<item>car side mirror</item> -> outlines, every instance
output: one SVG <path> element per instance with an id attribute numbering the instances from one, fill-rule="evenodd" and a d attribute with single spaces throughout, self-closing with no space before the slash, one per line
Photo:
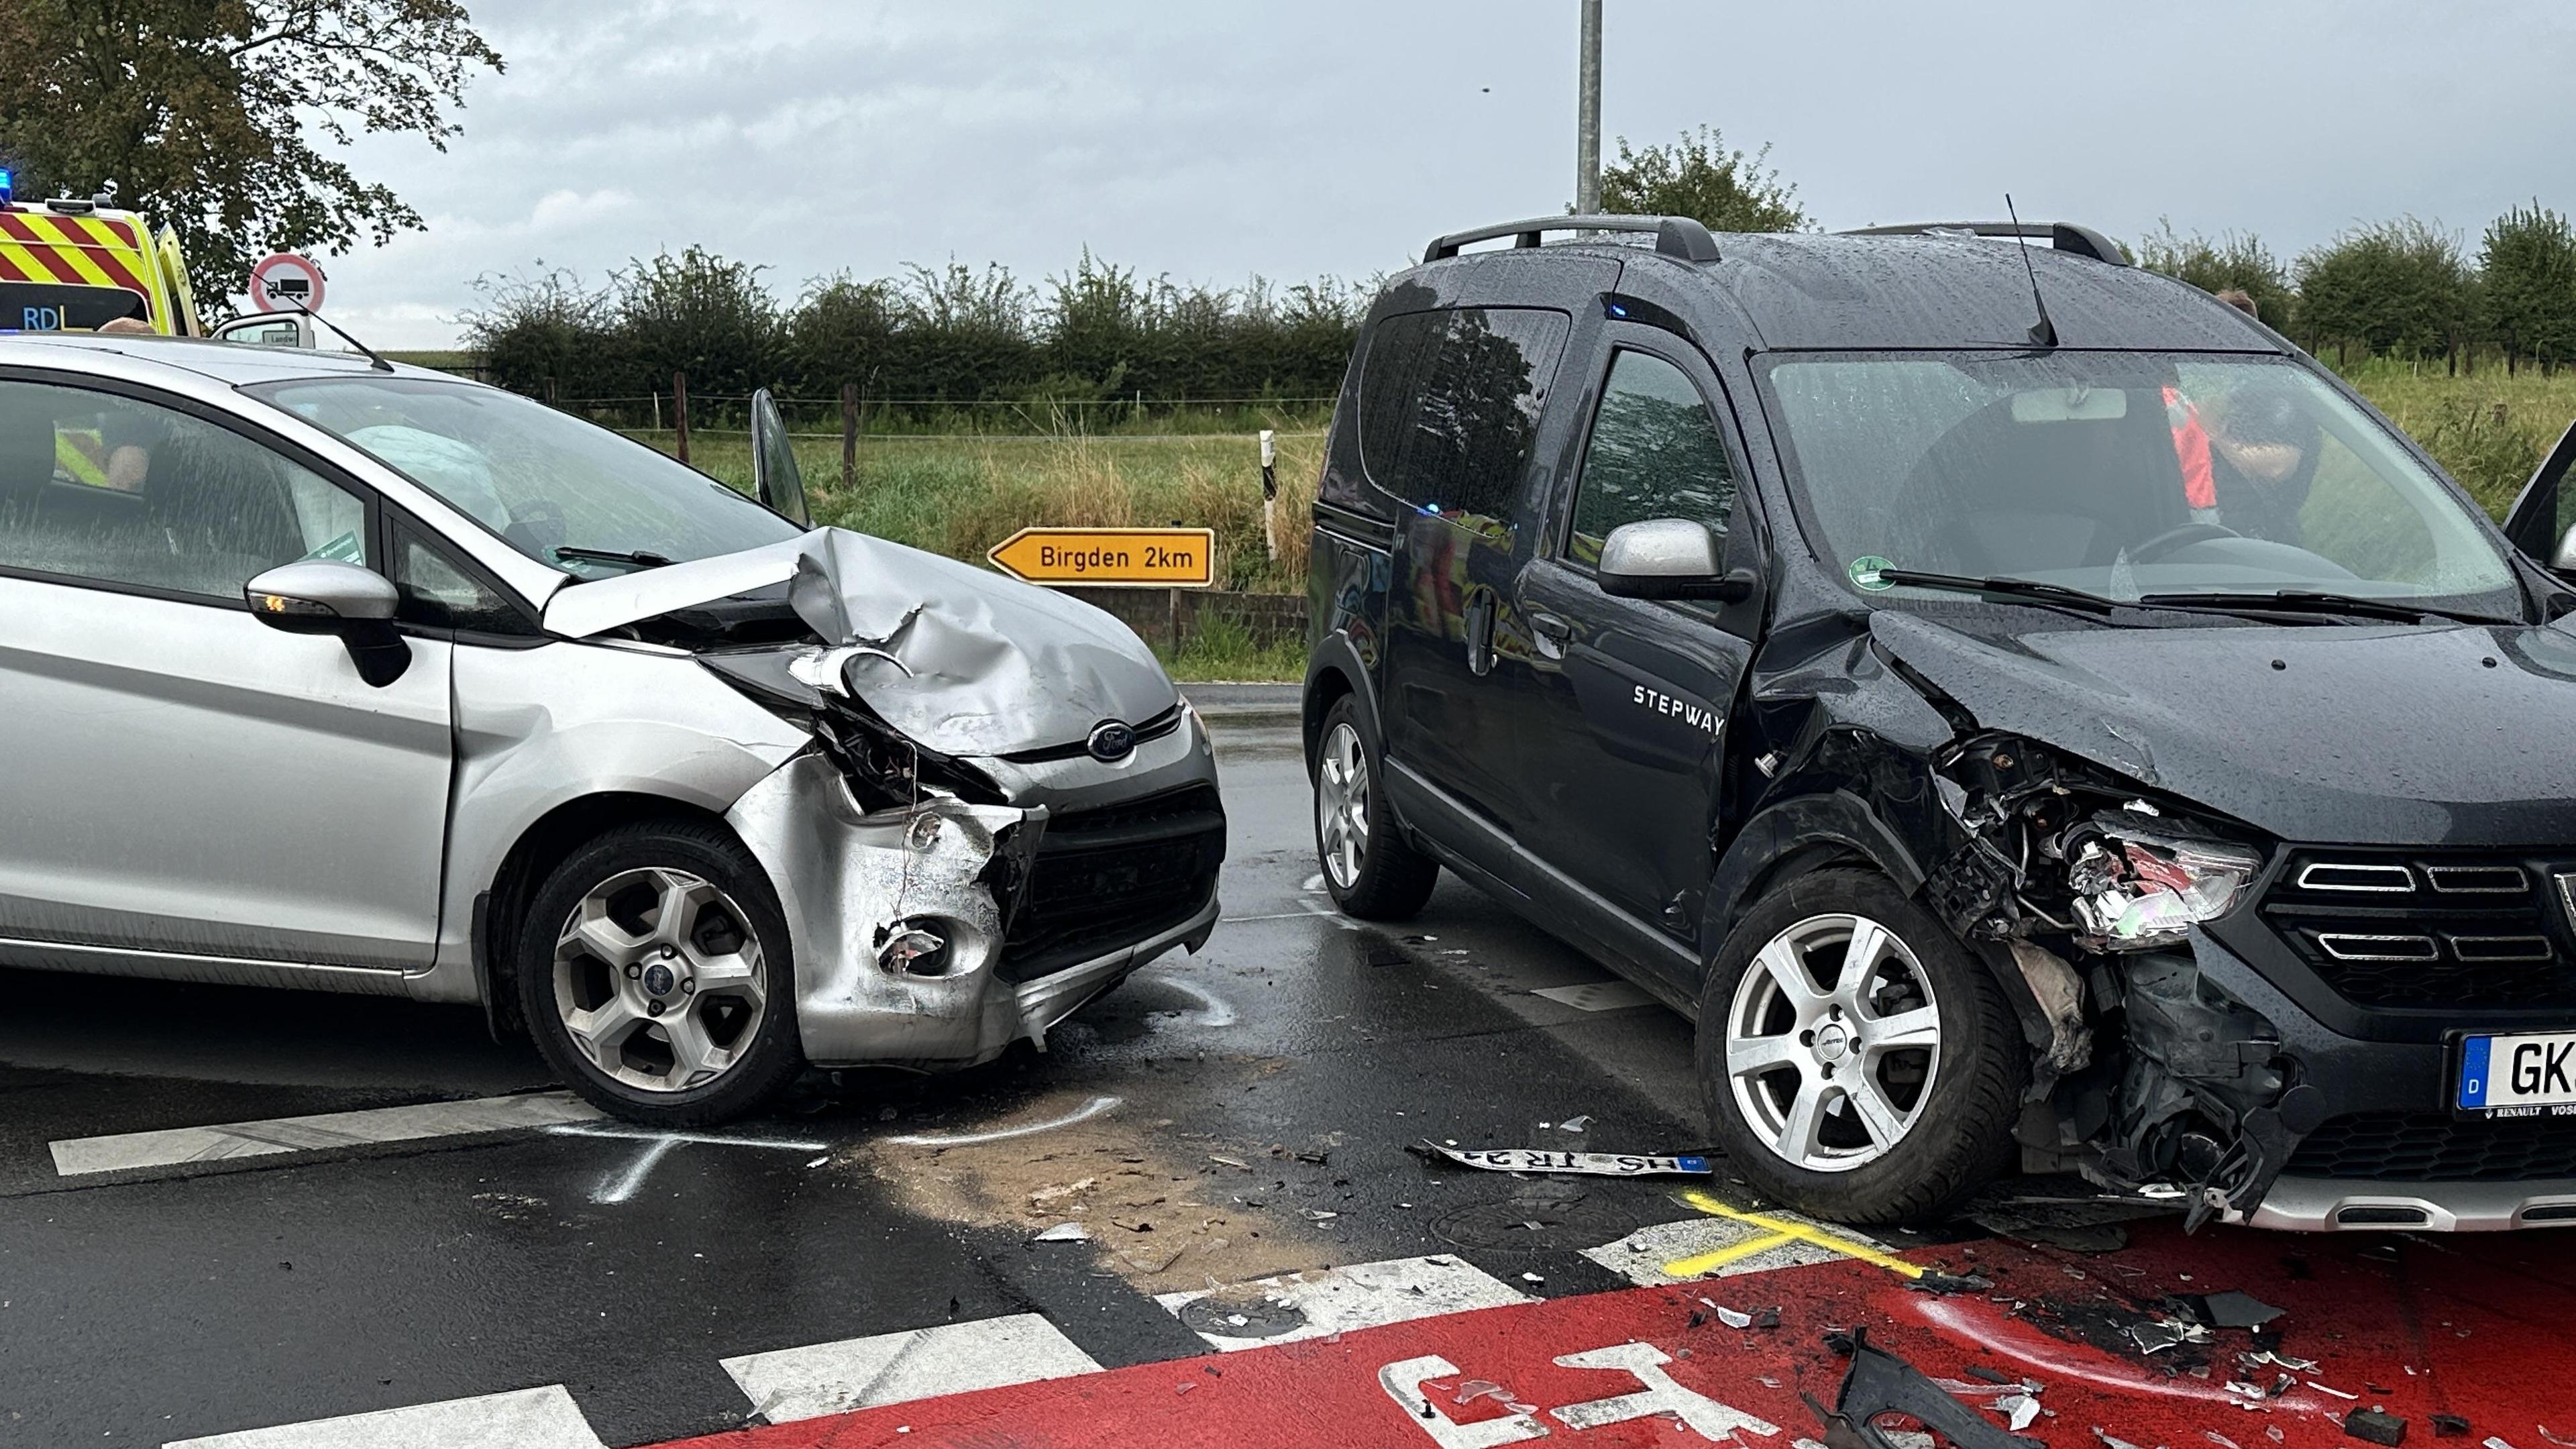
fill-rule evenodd
<path id="1" fill-rule="evenodd" d="M 303 560 L 266 570 L 244 586 L 244 596 L 252 614 L 266 624 L 288 633 L 337 635 L 342 638 L 362 679 L 372 687 L 385 687 L 401 677 L 412 657 L 408 645 L 392 626 L 401 599 L 394 585 L 381 575 L 357 565 L 331 560 Z"/>
<path id="2" fill-rule="evenodd" d="M 2562 576 L 2576 574 L 2576 525 L 2571 527 L 2558 543 L 2549 562 L 2549 568 Z"/>
<path id="3" fill-rule="evenodd" d="M 269 569 L 245 585 L 244 593 L 254 615 L 273 627 L 295 633 L 340 633 L 349 624 L 391 621 L 400 603 L 396 587 L 383 576 L 357 565 L 331 560 L 304 560 Z"/>
<path id="4" fill-rule="evenodd" d="M 1752 596 L 1759 578 L 1749 567 L 1725 571 L 1720 556 L 1720 539 L 1708 526 L 1695 520 L 1674 518 L 1634 522 L 1614 528 L 1604 541 L 1597 570 L 1599 586 L 1614 597 L 1666 600 L 1709 600 L 1730 604 Z"/>
<path id="5" fill-rule="evenodd" d="M 770 390 L 763 388 L 755 391 L 752 402 L 753 464 L 755 493 L 759 501 L 801 527 L 811 528 L 810 509 L 787 431 Z"/>

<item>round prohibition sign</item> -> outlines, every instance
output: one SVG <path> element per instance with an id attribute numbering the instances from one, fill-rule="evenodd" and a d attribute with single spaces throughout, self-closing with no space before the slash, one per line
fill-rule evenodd
<path id="1" fill-rule="evenodd" d="M 250 270 L 249 293 L 254 312 L 309 310 L 318 312 L 323 304 L 326 279 L 320 267 L 307 256 L 279 252 L 263 258 Z"/>

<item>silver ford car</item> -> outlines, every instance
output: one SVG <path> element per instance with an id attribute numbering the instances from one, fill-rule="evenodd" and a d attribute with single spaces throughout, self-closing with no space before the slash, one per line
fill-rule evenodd
<path id="1" fill-rule="evenodd" d="M 0 343 L 0 965 L 481 1001 L 499 1030 L 525 1029 L 568 1082 L 608 1111 L 651 1124 L 700 1125 L 751 1110 L 808 1065 L 968 1066 L 1033 1038 L 1174 945 L 1196 950 L 1212 931 L 1225 833 L 1210 745 L 1195 714 L 1135 635 L 1103 612 L 961 563 L 844 530 L 808 528 L 792 457 L 765 396 L 753 409 L 761 503 L 629 440 L 501 390 L 357 357 L 141 336 Z"/>

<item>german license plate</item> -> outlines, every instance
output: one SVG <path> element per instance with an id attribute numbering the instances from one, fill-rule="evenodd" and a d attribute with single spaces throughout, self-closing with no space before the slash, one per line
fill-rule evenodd
<path id="1" fill-rule="evenodd" d="M 2460 1110 L 2498 1115 L 2576 1115 L 2576 1032 L 2469 1036 L 2462 1038 L 2459 1065 L 2457 1104 Z"/>

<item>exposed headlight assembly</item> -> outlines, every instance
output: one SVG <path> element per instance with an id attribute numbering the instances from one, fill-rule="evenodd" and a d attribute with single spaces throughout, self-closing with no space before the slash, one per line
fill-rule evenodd
<path id="1" fill-rule="evenodd" d="M 2257 852 L 2240 845 L 2151 826 L 2120 814 L 2098 814 L 2068 854 L 2068 881 L 2086 945 L 2097 950 L 2126 951 L 2172 946 L 2184 941 L 2190 925 L 2215 919 L 2231 910 L 2263 863 Z"/>

